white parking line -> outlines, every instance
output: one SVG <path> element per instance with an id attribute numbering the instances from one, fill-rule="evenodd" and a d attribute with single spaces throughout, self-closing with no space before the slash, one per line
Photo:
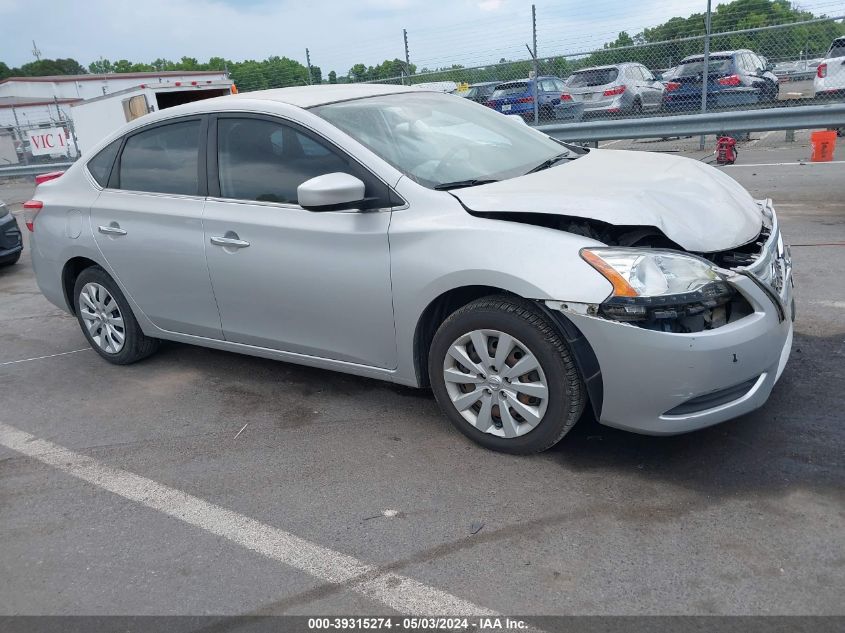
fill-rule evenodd
<path id="1" fill-rule="evenodd" d="M 792 162 L 766 163 L 758 164 L 740 164 L 724 165 L 723 167 L 729 168 L 750 167 L 777 166 L 819 166 L 839 164 L 845 163 L 845 161 L 809 162 L 811 161 L 803 162 L 794 161 Z"/>
<path id="2" fill-rule="evenodd" d="M 0 444 L 15 451 L 117 495 L 224 538 L 247 549 L 316 577 L 327 583 L 344 584 L 347 588 L 403 614 L 438 615 L 496 615 L 492 611 L 407 577 L 390 572 L 383 572 L 350 556 L 316 544 L 281 530 L 144 477 L 105 465 L 88 457 L 0 422 Z"/>
<path id="3" fill-rule="evenodd" d="M 610 146 L 621 142 L 626 139 L 618 139 L 620 140 L 615 140 L 607 142 L 603 144 L 599 145 L 599 148 L 605 148 Z"/>
<path id="4" fill-rule="evenodd" d="M 15 364 L 39 360 L 67 355 L 90 350 L 93 348 L 87 347 L 88 348 L 79 349 L 65 352 L 42 356 L 18 360 L 13 361 L 9 361 L 0 363 L 0 366 L 10 365 Z"/>

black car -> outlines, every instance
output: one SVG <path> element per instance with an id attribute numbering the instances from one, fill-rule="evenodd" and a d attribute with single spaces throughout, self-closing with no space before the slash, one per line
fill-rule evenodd
<path id="1" fill-rule="evenodd" d="M 16 263 L 20 257 L 23 248 L 22 237 L 16 220 L 2 201 L 0 201 L 0 266 L 12 265 Z"/>
<path id="2" fill-rule="evenodd" d="M 482 82 L 469 85 L 466 90 L 464 90 L 457 92 L 458 95 L 469 99 L 479 103 L 485 103 L 492 94 L 497 86 L 503 82 L 498 81 L 491 82 Z"/>
<path id="3" fill-rule="evenodd" d="M 772 66 L 751 50 L 743 50 L 714 52 L 710 54 L 707 72 L 705 73 L 703 55 L 690 56 L 684 59 L 668 79 L 664 76 L 665 93 L 663 99 L 663 107 L 670 110 L 697 109 L 701 107 L 702 89 L 705 74 L 707 78 L 707 108 L 714 108 L 744 105 L 775 101 L 778 96 L 779 86 L 777 77 L 771 72 Z"/>

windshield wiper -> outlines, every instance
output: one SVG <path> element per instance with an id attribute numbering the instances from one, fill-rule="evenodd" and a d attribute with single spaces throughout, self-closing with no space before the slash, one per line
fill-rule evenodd
<path id="1" fill-rule="evenodd" d="M 559 161 L 571 158 L 571 153 L 572 152 L 568 151 L 557 155 L 543 162 L 526 172 L 526 175 L 547 169 L 551 167 Z"/>
<path id="2" fill-rule="evenodd" d="M 462 188 L 497 182 L 499 181 L 495 179 L 468 179 L 462 180 L 444 183 L 434 186 L 434 190 L 448 190 Z"/>

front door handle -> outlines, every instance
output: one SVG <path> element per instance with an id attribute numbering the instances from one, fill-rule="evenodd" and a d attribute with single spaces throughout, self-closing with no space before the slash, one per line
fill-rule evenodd
<path id="1" fill-rule="evenodd" d="M 249 242 L 238 238 L 237 234 L 228 231 L 225 236 L 215 236 L 210 238 L 210 242 L 214 245 L 236 249 L 243 248 L 250 246 Z"/>
<path id="2" fill-rule="evenodd" d="M 116 223 L 112 223 L 111 225 L 105 226 L 102 225 L 98 226 L 98 230 L 101 234 L 121 236 L 126 235 L 127 231 L 119 227 Z"/>

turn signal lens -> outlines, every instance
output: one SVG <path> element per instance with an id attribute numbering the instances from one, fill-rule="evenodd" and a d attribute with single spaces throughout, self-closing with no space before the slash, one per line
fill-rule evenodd
<path id="1" fill-rule="evenodd" d="M 636 297 L 640 295 L 637 292 L 625 279 L 622 275 L 600 257 L 591 251 L 582 249 L 581 254 L 582 258 L 595 268 L 599 272 L 613 285 L 613 296 L 630 297 Z"/>

